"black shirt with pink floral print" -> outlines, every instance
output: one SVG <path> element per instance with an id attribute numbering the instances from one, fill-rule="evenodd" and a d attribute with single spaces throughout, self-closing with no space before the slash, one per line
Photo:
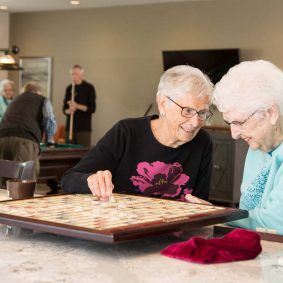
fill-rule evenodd
<path id="1" fill-rule="evenodd" d="M 157 141 L 152 132 L 150 124 L 150 119 L 155 119 L 159 116 L 154 115 L 146 117 L 121 120 L 114 127 L 110 129 L 91 151 L 74 167 L 66 172 L 63 178 L 62 183 L 64 192 L 75 193 L 90 193 L 86 180 L 88 176 L 100 170 L 110 170 L 112 174 L 112 179 L 114 186 L 114 192 L 141 195 L 180 200 L 184 201 L 186 194 L 190 193 L 200 198 L 208 200 L 211 185 L 212 163 L 212 141 L 210 136 L 205 130 L 201 129 L 193 140 L 176 148 L 168 147 L 161 144 Z"/>

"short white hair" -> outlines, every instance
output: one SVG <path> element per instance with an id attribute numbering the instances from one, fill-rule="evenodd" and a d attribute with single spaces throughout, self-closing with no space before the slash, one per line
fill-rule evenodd
<path id="1" fill-rule="evenodd" d="M 280 69 L 270 62 L 263 60 L 257 60 L 255 61 L 249 61 L 243 62 L 231 68 L 225 76 L 216 84 L 213 96 L 213 102 L 217 107 L 220 112 L 237 111 L 245 113 L 250 113 L 257 110 L 266 110 L 275 104 L 279 106 L 281 114 L 283 109 L 283 73 Z"/>
<path id="2" fill-rule="evenodd" d="M 76 64 L 72 66 L 70 70 L 70 74 L 74 69 L 77 69 L 81 71 L 81 73 L 84 73 L 84 70 L 82 66 L 78 64 Z"/>
<path id="3" fill-rule="evenodd" d="M 186 65 L 180 65 L 171 68 L 164 72 L 160 79 L 157 92 L 157 96 L 164 96 L 175 97 L 183 95 L 189 93 L 196 96 L 208 96 L 211 102 L 213 88 L 213 84 L 208 77 L 204 74 L 199 69 Z"/>

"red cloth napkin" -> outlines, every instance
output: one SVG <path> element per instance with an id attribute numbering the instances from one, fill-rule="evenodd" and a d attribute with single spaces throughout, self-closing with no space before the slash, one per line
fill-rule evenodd
<path id="1" fill-rule="evenodd" d="M 166 256 L 184 260 L 197 263 L 209 264 L 210 263 L 221 263 L 234 261 L 254 259 L 262 250 L 259 235 L 255 232 L 238 228 L 220 238 L 205 239 L 198 237 L 193 237 L 188 241 L 170 245 L 161 251 L 161 254 Z"/>

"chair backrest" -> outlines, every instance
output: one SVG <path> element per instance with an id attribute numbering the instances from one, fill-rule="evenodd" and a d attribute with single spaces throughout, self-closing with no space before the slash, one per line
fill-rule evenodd
<path id="1" fill-rule="evenodd" d="M 33 160 L 28 161 L 24 162 L 19 161 L 3 160 L 0 159 L 0 177 L 6 178 L 27 179 L 32 179 L 33 177 L 33 171 L 35 163 Z"/>

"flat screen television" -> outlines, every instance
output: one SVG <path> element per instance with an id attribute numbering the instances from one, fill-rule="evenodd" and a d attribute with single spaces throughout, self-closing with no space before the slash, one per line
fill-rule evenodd
<path id="1" fill-rule="evenodd" d="M 163 51 L 163 57 L 164 71 L 174 66 L 181 65 L 190 65 L 198 68 L 204 72 L 205 74 L 209 76 L 213 83 L 218 82 L 227 71 L 233 66 L 239 63 L 239 49 L 209 49 L 205 50 L 191 50 L 169 51 Z"/>

